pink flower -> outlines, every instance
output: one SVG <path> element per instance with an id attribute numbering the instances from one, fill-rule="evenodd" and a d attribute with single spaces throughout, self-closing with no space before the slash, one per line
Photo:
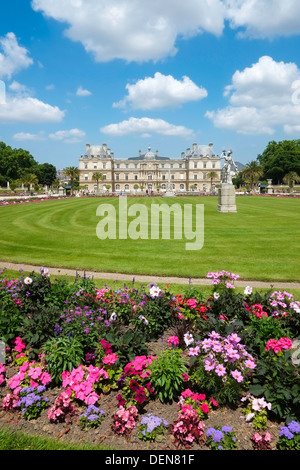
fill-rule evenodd
<path id="1" fill-rule="evenodd" d="M 85 399 L 85 403 L 88 405 L 92 405 L 96 403 L 99 398 L 100 397 L 96 394 L 97 393 L 93 391 L 93 392 L 90 393 Z"/>
<path id="2" fill-rule="evenodd" d="M 197 306 L 197 302 L 196 299 L 189 299 L 187 302 L 187 306 L 189 306 L 191 308 L 195 308 Z"/>
<path id="3" fill-rule="evenodd" d="M 173 345 L 178 345 L 179 343 L 179 338 L 176 336 L 170 336 L 168 339 L 168 344 Z"/>
<path id="4" fill-rule="evenodd" d="M 239 371 L 235 370 L 236 371 L 232 371 L 231 374 L 232 375 L 234 379 L 236 379 L 238 383 L 242 382 L 243 380 L 242 374 Z"/>
<path id="5" fill-rule="evenodd" d="M 37 379 L 41 376 L 42 372 L 42 371 L 41 367 L 37 366 L 39 367 L 31 367 L 29 371 L 28 370 L 28 375 L 33 379 Z"/>
<path id="6" fill-rule="evenodd" d="M 114 353 L 113 353 L 106 355 L 103 359 L 103 364 L 111 365 L 115 363 L 118 359 L 118 356 Z"/>

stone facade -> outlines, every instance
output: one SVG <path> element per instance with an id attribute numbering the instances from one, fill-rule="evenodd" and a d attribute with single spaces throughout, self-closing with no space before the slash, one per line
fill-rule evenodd
<path id="1" fill-rule="evenodd" d="M 87 143 L 85 153 L 79 158 L 80 184 L 87 191 L 91 193 L 98 191 L 132 193 L 141 191 L 166 191 L 170 179 L 175 193 L 184 193 L 190 191 L 202 191 L 209 192 L 213 186 L 220 184 L 221 172 L 221 157 L 214 153 L 213 144 L 199 146 L 195 144 L 182 153 L 180 159 L 159 156 L 158 150 L 154 154 L 149 147 L 146 153 L 139 152 L 139 156 L 126 159 L 115 158 L 114 153 L 104 144 L 100 146 L 92 146 Z M 97 172 L 102 174 L 102 179 L 98 179 L 98 185 L 94 176 Z M 215 173 L 212 180 L 211 176 L 211 172 Z"/>

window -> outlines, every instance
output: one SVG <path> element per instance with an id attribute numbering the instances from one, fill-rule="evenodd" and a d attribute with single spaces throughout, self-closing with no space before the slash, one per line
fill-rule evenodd
<path id="1" fill-rule="evenodd" d="M 88 164 L 86 163 L 85 162 L 84 169 L 88 169 Z"/>
<path id="2" fill-rule="evenodd" d="M 205 174 L 207 173 L 203 173 L 203 179 L 205 180 L 207 175 Z"/>
<path id="3" fill-rule="evenodd" d="M 120 178 L 120 175 L 118 174 L 115 175 L 117 182 Z"/>
<path id="4" fill-rule="evenodd" d="M 171 176 L 172 181 L 173 180 L 175 179 L 175 175 L 173 173 Z"/>
<path id="5" fill-rule="evenodd" d="M 128 181 L 129 179 L 129 175 L 127 174 L 125 174 L 125 180 Z"/>
<path id="6" fill-rule="evenodd" d="M 162 184 L 162 186 L 161 186 L 164 191 L 166 188 L 166 184 Z"/>
<path id="7" fill-rule="evenodd" d="M 164 173 L 162 176 L 162 180 L 166 180 L 166 175 Z"/>
<path id="8" fill-rule="evenodd" d="M 194 162 L 194 169 L 196 169 L 198 167 L 197 162 Z"/>
<path id="9" fill-rule="evenodd" d="M 106 169 L 106 163 L 103 163 L 103 169 Z"/>
<path id="10" fill-rule="evenodd" d="M 184 173 L 180 173 L 180 178 L 181 180 L 184 179 Z"/>
<path id="11" fill-rule="evenodd" d="M 194 180 L 197 180 L 198 179 L 198 175 L 196 174 L 194 174 Z"/>
<path id="12" fill-rule="evenodd" d="M 84 177 L 85 181 L 88 181 L 88 174 L 85 174 Z"/>
<path id="13" fill-rule="evenodd" d="M 203 168 L 206 169 L 207 167 L 207 163 L 203 163 Z"/>
<path id="14" fill-rule="evenodd" d="M 94 163 L 93 168 L 96 169 L 97 169 L 97 165 L 98 164 Z"/>
<path id="15" fill-rule="evenodd" d="M 152 174 L 148 174 L 148 180 L 152 180 Z"/>
<path id="16" fill-rule="evenodd" d="M 182 192 L 185 188 L 184 189 L 184 184 L 180 184 L 180 189 Z"/>
<path id="17" fill-rule="evenodd" d="M 134 180 L 138 180 L 138 175 L 136 173 L 134 176 Z"/>
<path id="18" fill-rule="evenodd" d="M 129 191 L 129 184 L 125 184 L 125 191 Z"/>
<path id="19" fill-rule="evenodd" d="M 212 168 L 215 169 L 216 168 L 216 164 L 214 163 L 212 163 Z"/>
<path id="20" fill-rule="evenodd" d="M 179 168 L 182 169 L 182 164 L 179 164 Z"/>
<path id="21" fill-rule="evenodd" d="M 118 184 L 117 183 L 115 189 L 116 187 L 116 191 L 120 191 L 120 185 Z"/>

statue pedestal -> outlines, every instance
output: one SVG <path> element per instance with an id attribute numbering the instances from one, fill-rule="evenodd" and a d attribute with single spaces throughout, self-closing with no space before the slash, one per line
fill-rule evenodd
<path id="1" fill-rule="evenodd" d="M 176 197 L 176 195 L 173 191 L 167 190 L 163 195 L 163 197 Z"/>
<path id="2" fill-rule="evenodd" d="M 221 183 L 220 187 L 218 191 L 218 199 L 219 197 L 218 204 L 218 212 L 227 213 L 235 213 L 237 212 L 236 201 L 235 188 L 233 184 L 227 183 Z"/>

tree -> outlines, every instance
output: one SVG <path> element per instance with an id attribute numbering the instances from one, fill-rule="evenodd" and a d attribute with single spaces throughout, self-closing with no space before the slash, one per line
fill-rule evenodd
<path id="1" fill-rule="evenodd" d="M 252 189 L 255 184 L 257 184 L 260 178 L 263 174 L 263 166 L 258 163 L 257 159 L 246 164 L 245 169 L 242 170 L 243 177 L 247 180 L 248 180 Z"/>
<path id="2" fill-rule="evenodd" d="M 99 189 L 99 181 L 103 181 L 104 178 L 102 173 L 98 171 L 96 172 L 94 172 L 92 176 L 93 180 L 95 180 L 97 185 L 97 192 Z"/>
<path id="3" fill-rule="evenodd" d="M 300 180 L 300 176 L 295 172 L 288 172 L 283 178 L 283 182 L 288 185 L 290 189 L 293 189 L 295 182 L 299 182 Z"/>
<path id="4" fill-rule="evenodd" d="M 270 141 L 264 152 L 260 155 L 258 155 L 258 161 L 263 167 L 263 179 L 272 179 L 274 184 L 279 184 L 283 182 L 283 179 L 288 173 L 293 172 L 300 174 L 300 140 L 293 140 L 291 141 L 285 140 L 280 142 Z"/>
<path id="5" fill-rule="evenodd" d="M 37 166 L 37 174 L 39 181 L 40 184 L 43 185 L 51 186 L 55 180 L 57 176 L 57 171 L 55 166 L 51 164 L 47 163 L 44 163 Z"/>
<path id="6" fill-rule="evenodd" d="M 73 190 L 75 180 L 78 179 L 79 175 L 79 169 L 76 167 L 66 167 L 63 171 L 66 177 L 67 176 L 70 180 L 70 184 L 72 187 Z"/>
<path id="7" fill-rule="evenodd" d="M 19 180 L 21 184 L 24 184 L 28 189 L 29 192 L 31 186 L 34 186 L 38 184 L 38 178 L 35 174 L 31 173 L 23 173 Z"/>
<path id="8" fill-rule="evenodd" d="M 37 173 L 37 168 L 38 164 L 35 160 L 33 156 L 26 150 L 22 149 L 13 149 L 9 146 L 6 146 L 5 142 L 0 142 L 0 173 L 7 181 L 11 182 L 18 179 L 22 174 L 27 173 Z"/>
<path id="9" fill-rule="evenodd" d="M 211 171 L 207 173 L 207 178 L 210 179 L 211 183 L 211 189 L 212 187 L 212 183 L 215 178 L 216 180 L 218 176 L 216 172 L 215 171 Z"/>

